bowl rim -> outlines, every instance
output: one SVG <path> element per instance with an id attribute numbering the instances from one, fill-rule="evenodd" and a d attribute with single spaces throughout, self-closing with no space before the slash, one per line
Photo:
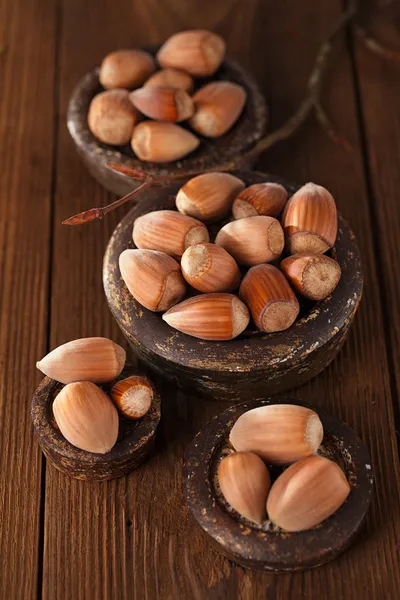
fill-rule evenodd
<path id="1" fill-rule="evenodd" d="M 315 567 L 334 559 L 348 547 L 362 526 L 371 502 L 374 482 L 370 456 L 367 448 L 353 430 L 342 420 L 324 411 L 289 397 L 260 399 L 233 405 L 217 415 L 203 426 L 186 449 L 183 468 L 184 498 L 194 518 L 203 530 L 226 556 L 244 566 L 267 571 L 284 572 Z M 230 430 L 239 416 L 250 409 L 271 404 L 293 404 L 310 408 L 318 414 L 324 426 L 324 437 L 329 439 L 336 452 L 340 454 L 351 489 L 350 494 L 343 505 L 320 525 L 305 531 L 293 533 L 255 528 L 247 521 L 231 515 L 217 498 L 213 482 L 219 449 L 225 444 Z"/>
<path id="2" fill-rule="evenodd" d="M 99 67 L 95 67 L 84 75 L 77 83 L 72 93 L 68 104 L 67 115 L 67 128 L 79 151 L 94 162 L 103 164 L 104 168 L 108 170 L 107 162 L 117 163 L 134 168 L 140 167 L 152 176 L 171 174 L 177 175 L 193 169 L 201 170 L 200 164 L 202 157 L 195 152 L 182 159 L 168 163 L 153 163 L 139 160 L 124 153 L 120 148 L 104 144 L 97 140 L 88 128 L 87 119 L 87 114 L 90 102 L 96 93 L 104 90 L 99 81 Z M 231 160 L 253 146 L 265 133 L 268 117 L 268 110 L 266 101 L 257 83 L 248 70 L 229 57 L 225 57 L 220 69 L 224 68 L 235 75 L 231 75 L 232 81 L 237 81 L 247 89 L 247 103 L 252 113 L 252 130 L 245 132 L 238 151 L 233 151 L 234 144 L 225 144 L 226 159 Z M 210 159 L 204 161 L 204 168 L 217 167 L 226 162 L 225 157 L 213 157 L 211 151 L 204 151 L 204 157 Z M 225 136 L 212 140 L 205 138 L 195 132 L 203 144 L 208 143 L 213 148 L 218 148 Z M 132 181 L 127 175 L 109 170 L 121 179 Z M 242 121 L 241 117 L 226 135 L 235 132 Z M 150 52 L 154 55 L 158 48 L 152 47 L 143 49 Z M 205 78 L 204 83 L 215 79 Z"/>
<path id="3" fill-rule="evenodd" d="M 159 190 L 151 190 L 144 195 L 142 200 L 122 219 L 113 232 L 104 255 L 103 268 L 103 284 L 109 307 L 120 328 L 131 343 L 144 356 L 156 355 L 164 360 L 166 366 L 189 368 L 203 372 L 238 373 L 262 372 L 267 368 L 296 366 L 308 356 L 342 333 L 342 328 L 351 322 L 358 307 L 362 296 L 363 280 L 360 255 L 354 234 L 345 220 L 338 214 L 338 235 L 335 247 L 336 257 L 342 269 L 342 278 L 333 293 L 325 299 L 315 304 L 311 311 L 286 331 L 275 333 L 261 333 L 249 338 L 241 336 L 231 341 L 206 341 L 192 337 L 173 329 L 162 320 L 159 313 L 153 313 L 140 305 L 130 294 L 122 280 L 116 258 L 126 247 L 135 248 L 129 234 L 129 246 L 121 247 L 121 240 L 126 238 L 133 225 L 134 219 L 150 210 L 170 208 L 173 202 L 168 193 L 179 188 L 182 182 Z M 264 181 L 271 181 L 282 184 L 293 194 L 300 186 L 287 182 L 277 177 L 253 171 L 234 173 L 248 184 Z M 160 203 L 159 193 L 164 193 L 165 199 Z M 315 325 L 317 319 L 319 325 L 317 333 Z M 348 291 L 344 299 L 343 291 Z M 345 238 L 346 244 L 341 243 Z"/>

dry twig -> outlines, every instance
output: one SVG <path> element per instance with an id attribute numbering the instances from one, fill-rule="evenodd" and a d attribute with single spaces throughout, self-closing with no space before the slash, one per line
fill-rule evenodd
<path id="1" fill-rule="evenodd" d="M 152 187 L 154 181 L 150 178 L 149 178 L 132 191 L 123 197 L 104 207 L 94 208 L 82 212 L 70 217 L 61 223 L 65 225 L 80 225 L 99 219 L 103 219 L 105 215 L 123 205 L 127 202 L 131 200 L 136 196 L 140 194 L 146 189 Z"/>
<path id="2" fill-rule="evenodd" d="M 381 43 L 370 33 L 363 27 L 357 24 L 354 28 L 357 37 L 365 46 L 368 49 L 372 52 L 385 59 L 388 60 L 397 62 L 400 61 L 400 52 L 392 50 L 386 47 Z"/>
<path id="3" fill-rule="evenodd" d="M 344 150 L 348 151 L 352 151 L 352 146 L 345 137 L 338 132 L 332 123 L 330 119 L 323 108 L 319 100 L 317 100 L 314 106 L 317 119 L 322 128 L 323 128 L 329 137 L 337 144 L 343 147 Z"/>

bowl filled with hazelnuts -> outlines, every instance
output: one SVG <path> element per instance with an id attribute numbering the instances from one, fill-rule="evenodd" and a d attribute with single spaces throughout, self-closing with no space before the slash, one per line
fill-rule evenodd
<path id="1" fill-rule="evenodd" d="M 103 282 L 109 307 L 130 345 L 150 367 L 187 389 L 211 397 L 240 401 L 279 393 L 301 385 L 322 371 L 333 359 L 344 343 L 362 296 L 363 278 L 360 256 L 354 235 L 346 221 L 337 213 L 335 201 L 329 191 L 318 185 L 309 183 L 301 187 L 258 172 L 205 173 L 180 184 L 146 190 L 139 205 L 133 208 L 119 224 L 112 235 L 104 257 Z"/>
<path id="2" fill-rule="evenodd" d="M 152 382 L 146 377 L 138 373 L 127 363 L 125 350 L 108 338 L 91 337 L 72 340 L 54 349 L 37 363 L 37 367 L 45 376 L 33 396 L 31 408 L 32 421 L 41 447 L 45 455 L 59 471 L 74 478 L 89 481 L 104 481 L 125 476 L 144 462 L 152 450 L 161 415 L 161 401 Z"/>
<path id="3" fill-rule="evenodd" d="M 226 56 L 226 44 L 219 35 L 203 30 L 191 30 L 172 35 L 160 48 L 118 50 L 107 55 L 100 66 L 85 75 L 75 88 L 69 103 L 67 122 L 68 128 L 78 150 L 92 175 L 107 189 L 120 195 L 130 193 L 138 184 L 125 174 L 111 169 L 106 164 L 113 163 L 132 169 L 140 168 L 153 177 L 181 177 L 211 169 L 216 170 L 227 162 L 236 160 L 255 145 L 264 135 L 267 121 L 267 109 L 265 100 L 252 76 L 242 67 Z"/>
<path id="4" fill-rule="evenodd" d="M 356 433 L 345 423 L 338 418 L 289 398 L 270 398 L 234 404 L 216 416 L 204 426 L 186 449 L 183 478 L 184 495 L 192 515 L 215 548 L 231 560 L 245 567 L 272 573 L 280 573 L 314 568 L 334 559 L 347 549 L 361 529 L 373 496 L 373 474 L 368 450 Z"/>

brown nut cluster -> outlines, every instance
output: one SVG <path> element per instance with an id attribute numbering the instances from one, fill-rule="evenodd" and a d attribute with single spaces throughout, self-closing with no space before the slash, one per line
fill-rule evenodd
<path id="1" fill-rule="evenodd" d="M 279 184 L 267 182 L 246 187 L 240 178 L 227 173 L 209 172 L 192 178 L 181 187 L 176 196 L 176 210 L 161 210 L 148 213 L 136 219 L 133 229 L 133 239 L 136 249 L 126 249 L 120 256 L 120 271 L 127 288 L 136 300 L 150 311 L 165 312 L 162 318 L 172 327 L 188 335 L 202 339 L 223 341 L 235 338 L 247 328 L 251 316 L 256 328 L 268 334 L 283 331 L 294 325 L 300 311 L 298 295 L 313 301 L 319 301 L 329 296 L 338 284 L 341 276 L 340 266 L 334 259 L 321 253 L 334 245 L 338 223 L 334 199 L 325 188 L 309 183 L 302 187 L 288 201 L 288 192 Z M 230 213 L 233 219 L 220 228 L 212 244 L 207 225 L 229 218 Z M 296 249 L 300 243 L 302 252 L 282 258 L 283 250 L 292 251 L 294 238 Z"/>
<path id="2" fill-rule="evenodd" d="M 54 418 L 61 433 L 66 440 L 79 449 L 94 453 L 105 454 L 113 448 L 117 441 L 119 429 L 118 411 L 127 418 L 137 420 L 146 415 L 151 408 L 154 396 L 154 389 L 150 381 L 145 377 L 137 375 L 122 379 L 118 379 L 125 365 L 126 354 L 124 349 L 107 338 L 94 337 L 74 340 L 57 347 L 37 363 L 37 368 L 46 375 L 59 382 L 65 384 L 54 400 L 52 407 Z M 96 384 L 108 384 L 115 381 L 110 393 L 111 397 Z"/>
<path id="3" fill-rule="evenodd" d="M 197 85 L 193 78 L 212 77 L 220 67 L 225 56 L 226 48 L 224 40 L 217 34 L 204 30 L 192 30 L 173 34 L 160 48 L 155 58 L 148 52 L 141 50 L 118 50 L 106 55 L 100 67 L 99 80 L 105 90 L 93 98 L 88 112 L 88 126 L 93 135 L 103 143 L 111 145 L 121 145 L 130 144 L 134 153 L 140 160 L 158 163 L 167 163 L 181 159 L 195 150 L 201 142 L 196 133 L 209 138 L 221 137 L 232 128 L 243 111 L 247 97 L 246 90 L 238 84 L 228 81 L 212 81 L 204 86 L 200 80 Z M 194 132 L 177 124 L 185 122 Z M 142 122 L 143 118 L 151 119 Z"/>
<path id="4" fill-rule="evenodd" d="M 217 474 L 219 487 L 228 505 L 247 520 L 259 525 L 267 518 L 275 525 L 289 532 L 303 531 L 317 526 L 340 508 L 350 493 L 350 486 L 342 469 L 334 462 L 317 454 L 324 435 L 323 427 L 317 413 L 303 406 L 286 404 L 272 404 L 247 411 L 238 418 L 231 429 L 229 440 L 234 452 L 224 457 L 219 464 Z M 267 465 L 288 466 L 272 484 Z"/>

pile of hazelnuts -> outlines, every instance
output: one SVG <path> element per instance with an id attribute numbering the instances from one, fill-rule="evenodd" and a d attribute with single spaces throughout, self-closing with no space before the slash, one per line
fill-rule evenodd
<path id="1" fill-rule="evenodd" d="M 122 277 L 129 291 L 140 304 L 149 310 L 164 313 L 162 317 L 170 326 L 186 334 L 206 340 L 231 340 L 247 329 L 251 317 L 259 331 L 270 333 L 286 330 L 294 324 L 300 312 L 298 296 L 314 301 L 322 300 L 332 293 L 341 279 L 341 269 L 337 261 L 324 253 L 334 246 L 337 233 L 337 213 L 334 199 L 327 189 L 313 183 L 306 184 L 288 199 L 288 192 L 281 184 L 268 182 L 247 186 L 239 177 L 226 173 L 205 173 L 189 180 L 176 194 L 176 210 L 160 210 L 145 214 L 134 221 L 133 239 L 136 249 L 126 249 L 120 255 L 119 264 Z M 212 243 L 207 225 L 224 221 L 230 214 L 232 219 L 221 227 Z M 285 247 L 288 255 L 281 259 Z"/>
<path id="2" fill-rule="evenodd" d="M 234 82 L 219 80 L 204 84 L 200 79 L 214 76 L 225 56 L 226 44 L 220 36 L 205 30 L 192 30 L 178 33 L 170 37 L 161 47 L 155 57 L 151 53 L 141 50 L 118 50 L 107 55 L 100 66 L 99 79 L 104 90 L 93 98 L 88 111 L 88 126 L 93 135 L 104 144 L 115 146 L 130 145 L 138 159 L 158 163 L 166 163 L 178 160 L 193 152 L 200 144 L 200 139 L 196 134 L 209 138 L 215 138 L 221 136 L 231 129 L 241 114 L 246 102 L 246 90 Z"/>

